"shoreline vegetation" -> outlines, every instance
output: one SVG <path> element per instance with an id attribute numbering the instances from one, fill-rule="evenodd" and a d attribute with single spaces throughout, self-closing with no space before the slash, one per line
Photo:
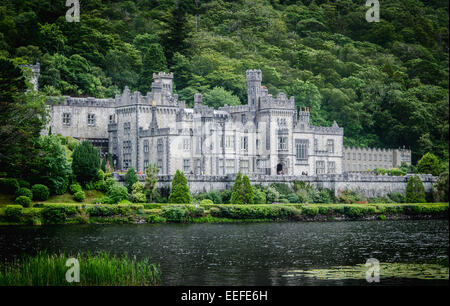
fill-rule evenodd
<path id="1" fill-rule="evenodd" d="M 449 203 L 430 203 L 404 204 L 394 203 L 342 204 L 256 204 L 252 205 L 216 204 L 125 204 L 56 204 L 50 203 L 38 204 L 25 208 L 19 205 L 7 205 L 0 208 L 0 225 L 29 225 L 36 226 L 58 224 L 118 224 L 173 223 L 223 223 L 258 222 L 282 222 L 289 221 L 293 222 L 371 220 L 438 219 L 447 219 Z"/>
<path id="2" fill-rule="evenodd" d="M 40 251 L 35 256 L 25 255 L 20 258 L 16 258 L 10 262 L 0 263 L 0 286 L 74 286 L 150 286 L 159 285 L 161 281 L 161 273 L 159 265 L 151 264 L 147 258 L 138 260 L 125 254 L 122 256 L 113 256 L 104 252 L 100 252 L 96 254 L 78 254 L 71 256 L 64 254 L 50 254 L 45 251 Z M 79 270 L 84 272 L 79 274 L 79 282 L 69 282 L 66 278 L 66 274 L 70 267 L 66 266 L 66 261 L 71 258 L 77 258 L 79 265 Z"/>

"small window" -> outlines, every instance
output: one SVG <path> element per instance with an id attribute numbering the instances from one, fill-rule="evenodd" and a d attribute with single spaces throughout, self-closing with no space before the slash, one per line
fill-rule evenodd
<path id="1" fill-rule="evenodd" d="M 246 124 L 247 121 L 246 116 L 247 115 L 243 114 L 241 116 L 241 120 L 242 124 Z"/>
<path id="2" fill-rule="evenodd" d="M 334 153 L 334 140 L 330 139 L 328 139 L 327 142 L 327 147 L 328 153 Z"/>
<path id="3" fill-rule="evenodd" d="M 324 174 L 325 172 L 325 161 L 316 161 L 316 174 Z"/>
<path id="4" fill-rule="evenodd" d="M 329 163 L 328 161 L 328 173 L 332 174 L 336 173 L 336 163 L 334 161 L 330 161 Z"/>
<path id="5" fill-rule="evenodd" d="M 240 172 L 243 173 L 248 173 L 249 171 L 249 161 L 247 160 L 241 160 L 240 163 Z"/>
<path id="6" fill-rule="evenodd" d="M 287 142 L 288 138 L 284 136 L 280 136 L 282 137 L 278 137 L 278 150 L 286 150 L 288 149 L 288 145 Z"/>
<path id="7" fill-rule="evenodd" d="M 157 151 L 158 153 L 162 153 L 163 151 L 163 138 L 162 140 L 161 138 L 157 140 Z"/>
<path id="8" fill-rule="evenodd" d="M 71 123 L 71 114 L 69 113 L 63 113 L 63 124 L 66 125 L 70 125 Z"/>
<path id="9" fill-rule="evenodd" d="M 227 159 L 226 162 L 226 168 L 227 174 L 233 174 L 235 172 L 234 168 L 234 164 L 235 160 L 233 159 Z"/>
<path id="10" fill-rule="evenodd" d="M 149 151 L 149 142 L 148 140 L 144 140 L 144 153 L 148 153 Z"/>
<path id="11" fill-rule="evenodd" d="M 129 122 L 125 122 L 124 125 L 124 133 L 125 135 L 129 135 L 131 130 L 131 123 Z"/>
<path id="12" fill-rule="evenodd" d="M 109 118 L 109 123 L 112 124 L 114 123 L 114 115 L 110 115 Z"/>
<path id="13" fill-rule="evenodd" d="M 162 159 L 158 159 L 157 164 L 157 166 L 160 172 L 162 172 L 163 164 L 163 163 Z"/>
<path id="14" fill-rule="evenodd" d="M 190 159 L 184 159 L 183 162 L 183 172 L 185 173 L 189 173 L 191 170 Z"/>

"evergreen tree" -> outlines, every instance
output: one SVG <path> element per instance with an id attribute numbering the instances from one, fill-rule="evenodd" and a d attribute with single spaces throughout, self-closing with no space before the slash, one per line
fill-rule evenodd
<path id="1" fill-rule="evenodd" d="M 153 81 L 153 73 L 157 73 L 163 71 L 167 72 L 167 65 L 166 58 L 164 54 L 163 49 L 160 44 L 151 44 L 146 48 L 145 53 L 143 60 L 143 68 L 139 78 L 139 89 L 142 93 L 151 92 L 151 85 Z"/>
<path id="2" fill-rule="evenodd" d="M 434 154 L 430 153 L 426 153 L 419 161 L 417 165 L 417 169 L 419 173 L 430 174 L 435 175 L 433 176 L 438 176 L 440 172 L 439 160 L 438 159 Z"/>
<path id="3" fill-rule="evenodd" d="M 172 181 L 172 186 L 171 191 L 169 197 L 169 203 L 190 204 L 191 202 L 191 197 L 189 192 L 189 188 L 187 184 L 187 180 L 184 175 L 181 171 L 177 170 L 175 175 Z"/>
<path id="4" fill-rule="evenodd" d="M 254 191 L 249 179 L 245 174 L 242 181 L 243 183 L 242 187 L 244 203 L 247 204 L 254 204 Z"/>
<path id="5" fill-rule="evenodd" d="M 243 189 L 242 176 L 240 172 L 238 172 L 238 173 L 235 180 L 233 185 L 231 198 L 230 201 L 231 204 L 244 204 L 244 199 L 242 191 Z"/>
<path id="6" fill-rule="evenodd" d="M 106 168 L 107 160 L 106 158 L 103 158 L 101 162 L 101 170 L 104 172 L 106 172 Z"/>
<path id="7" fill-rule="evenodd" d="M 425 189 L 423 184 L 419 176 L 415 175 L 414 175 L 408 181 L 406 189 L 406 202 L 409 203 L 422 203 L 426 202 L 425 195 Z"/>
<path id="8" fill-rule="evenodd" d="M 133 192 L 132 191 L 132 187 L 137 181 L 138 183 L 138 177 L 134 168 L 132 166 L 127 172 L 124 179 L 125 179 L 125 186 L 126 186 L 129 193 Z"/>
<path id="9" fill-rule="evenodd" d="M 146 194 L 149 195 L 150 203 L 154 202 L 153 201 L 153 195 L 156 185 L 158 181 L 157 176 L 159 169 L 155 164 L 149 164 L 147 167 L 145 172 L 146 176 L 145 181 L 145 185 L 144 189 Z"/>
<path id="10" fill-rule="evenodd" d="M 73 172 L 76 177 L 77 181 L 81 183 L 81 184 L 85 184 L 90 181 L 96 178 L 100 165 L 100 158 L 99 153 L 97 149 L 91 145 L 89 141 L 85 140 L 75 148 L 72 157 L 72 168 Z"/>

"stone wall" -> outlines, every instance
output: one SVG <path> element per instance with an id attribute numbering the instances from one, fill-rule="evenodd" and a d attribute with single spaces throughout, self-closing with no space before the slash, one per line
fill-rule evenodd
<path id="1" fill-rule="evenodd" d="M 320 189 L 323 188 L 333 189 L 336 197 L 340 191 L 348 189 L 354 191 L 358 190 L 367 197 L 385 196 L 392 192 L 396 192 L 405 193 L 407 183 L 411 175 L 401 176 L 380 176 L 360 174 L 348 174 L 335 175 L 301 176 L 277 176 L 255 175 L 249 175 L 250 181 L 254 184 L 261 184 L 266 186 L 275 183 L 285 183 L 292 187 L 295 180 L 307 182 L 311 185 Z M 218 190 L 231 189 L 236 175 L 216 176 L 190 175 L 186 175 L 191 193 L 202 192 L 207 192 L 211 190 Z M 424 185 L 427 192 L 432 191 L 432 185 L 437 181 L 437 177 L 430 175 L 419 175 Z M 160 175 L 157 188 L 167 187 L 170 188 L 173 176 L 169 175 Z M 114 173 L 114 178 L 121 183 L 124 179 L 124 175 Z M 145 183 L 145 175 L 138 175 L 140 182 Z"/>

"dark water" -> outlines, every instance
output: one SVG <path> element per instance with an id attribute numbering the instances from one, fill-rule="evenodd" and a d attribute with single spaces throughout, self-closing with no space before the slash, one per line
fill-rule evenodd
<path id="1" fill-rule="evenodd" d="M 375 258 L 382 262 L 411 263 L 435 263 L 436 259 L 448 256 L 449 240 L 449 229 L 448 220 L 424 220 L 420 221 L 389 221 L 286 223 L 230 224 L 111 225 L 76 225 L 41 227 L 0 227 L 0 258 L 5 259 L 25 253 L 32 254 L 39 250 L 74 252 L 105 250 L 115 254 L 127 253 L 139 257 L 149 257 L 151 262 L 160 263 L 163 276 L 162 285 L 339 285 L 348 284 L 367 285 L 366 280 L 356 281 L 342 280 L 327 281 L 297 277 L 293 278 L 281 277 L 290 270 L 327 268 L 334 266 L 364 264 L 368 258 Z M 447 281 L 427 281 L 400 279 L 383 279 L 381 274 L 381 284 L 390 285 L 433 284 L 448 284 Z"/>

